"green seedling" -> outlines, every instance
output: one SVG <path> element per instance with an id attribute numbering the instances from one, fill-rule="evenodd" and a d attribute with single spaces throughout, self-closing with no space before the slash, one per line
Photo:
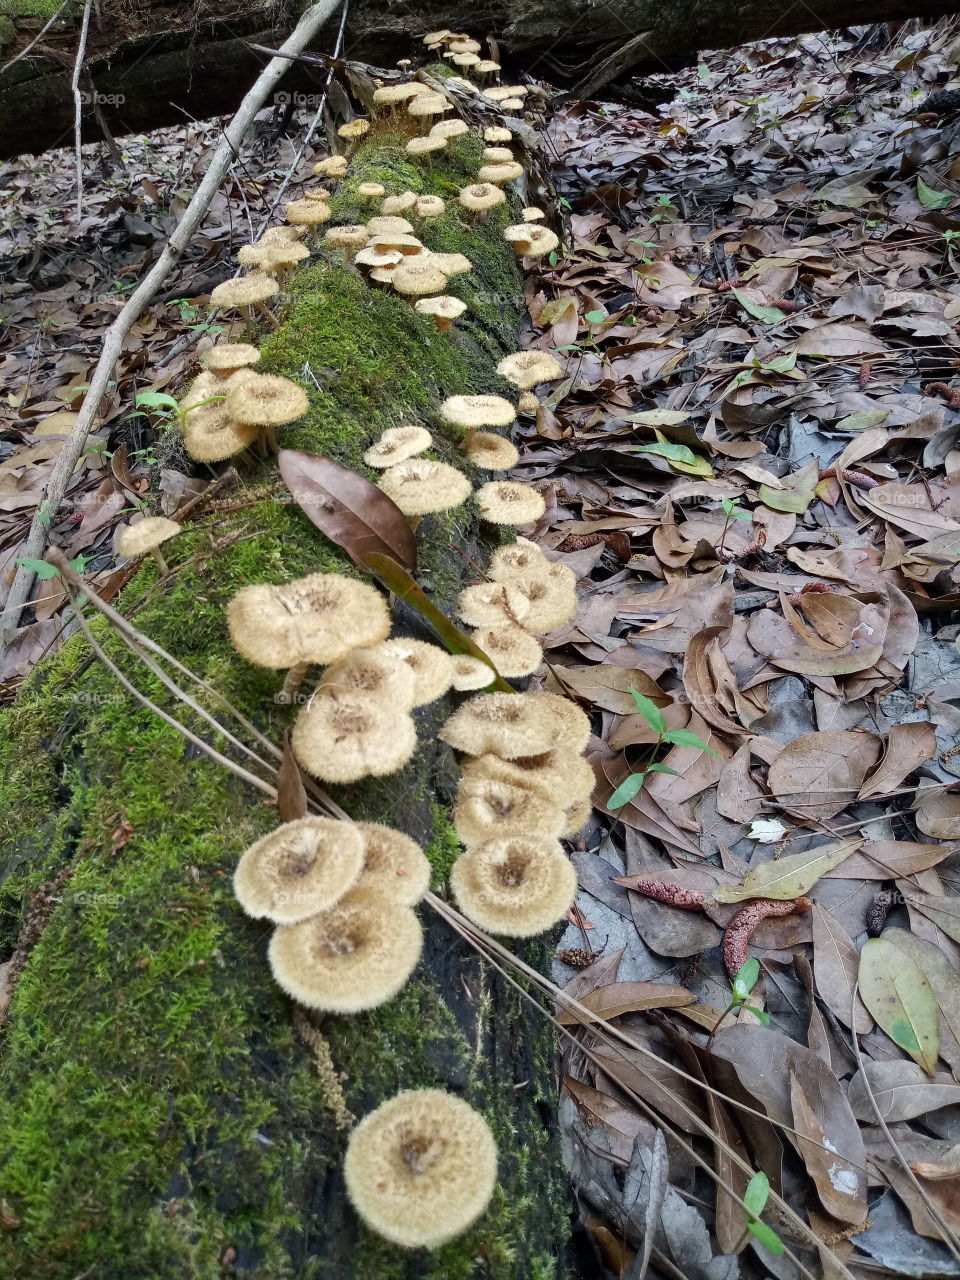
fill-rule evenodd
<path id="1" fill-rule="evenodd" d="M 719 754 L 707 745 L 697 734 L 685 729 L 670 730 L 660 709 L 651 699 L 631 688 L 630 692 L 637 711 L 658 736 L 650 751 L 650 760 L 641 770 L 631 773 L 616 789 L 606 804 L 609 810 L 615 810 L 630 802 L 641 789 L 649 772 L 664 773 L 676 776 L 677 771 L 654 760 L 657 751 L 664 745 L 695 747 L 714 755 Z"/>

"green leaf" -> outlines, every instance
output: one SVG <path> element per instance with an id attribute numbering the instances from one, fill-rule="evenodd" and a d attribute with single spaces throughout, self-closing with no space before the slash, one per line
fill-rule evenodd
<path id="1" fill-rule="evenodd" d="M 723 498 L 721 504 L 722 510 L 728 518 L 752 520 L 752 514 L 739 507 L 737 499 Z"/>
<path id="2" fill-rule="evenodd" d="M 696 454 L 685 445 L 669 442 L 659 442 L 654 444 L 646 444 L 634 446 L 635 452 L 655 455 L 665 458 L 673 468 L 684 474 L 691 474 L 712 478 L 714 474 L 708 461 Z"/>
<path id="3" fill-rule="evenodd" d="M 798 471 L 782 477 L 783 488 L 775 489 L 766 485 L 759 485 L 758 495 L 765 506 L 776 511 L 799 514 L 805 512 L 816 495 L 816 487 L 819 480 L 819 463 L 814 461 Z"/>
<path id="4" fill-rule="evenodd" d="M 748 1219 L 747 1228 L 756 1239 L 762 1245 L 772 1254 L 781 1257 L 784 1253 L 784 1245 L 772 1228 L 760 1221 Z"/>
<path id="5" fill-rule="evenodd" d="M 943 209 L 956 198 L 952 192 L 938 192 L 931 188 L 918 176 L 917 181 L 917 196 L 919 201 L 924 207 L 934 209 Z"/>
<path id="6" fill-rule="evenodd" d="M 705 743 L 697 734 L 685 729 L 677 729 L 663 733 L 662 740 L 673 745 L 694 747 L 720 758 L 720 754 Z"/>
<path id="7" fill-rule="evenodd" d="M 766 370 L 776 372 L 786 372 L 791 371 L 795 368 L 797 360 L 797 354 L 795 350 L 787 354 L 761 363 L 760 367 Z"/>
<path id="8" fill-rule="evenodd" d="M 836 423 L 832 430 L 839 432 L 848 432 L 861 431 L 882 424 L 889 415 L 891 410 L 860 410 L 847 415 Z"/>
<path id="9" fill-rule="evenodd" d="M 177 411 L 178 406 L 175 398 L 167 393 L 152 390 L 138 393 L 134 401 L 137 407 L 143 406 L 173 411 Z"/>
<path id="10" fill-rule="evenodd" d="M 744 1003 L 742 1007 L 756 1017 L 762 1026 L 769 1027 L 772 1021 L 766 1012 L 749 1004 Z"/>
<path id="11" fill-rule="evenodd" d="M 786 318 L 784 312 L 778 308 L 759 304 L 752 300 L 743 290 L 733 289 L 732 293 L 739 303 L 750 315 L 764 323 L 772 324 L 780 322 Z"/>
<path id="12" fill-rule="evenodd" d="M 760 971 L 759 961 L 752 956 L 743 964 L 734 977 L 732 985 L 733 995 L 740 1000 L 746 1000 L 759 979 Z M 762 1211 L 762 1206 L 760 1210 L 756 1210 L 757 1214 Z"/>
<path id="13" fill-rule="evenodd" d="M 916 962 L 889 939 L 869 939 L 861 949 L 859 969 L 859 993 L 865 1005 L 883 1031 L 930 1075 L 935 1072 L 939 1047 L 939 1005 L 933 988 Z"/>
<path id="14" fill-rule="evenodd" d="M 584 318 L 589 324 L 602 324 L 607 318 L 606 312 L 601 309 L 596 309 L 585 313 Z"/>
<path id="15" fill-rule="evenodd" d="M 15 559 L 15 563 L 24 567 L 33 572 L 37 578 L 44 580 L 50 579 L 59 576 L 59 571 L 55 566 L 44 560 L 24 557 Z"/>
<path id="16" fill-rule="evenodd" d="M 663 734 L 667 728 L 667 724 L 659 707 L 648 697 L 631 688 L 629 692 L 633 699 L 637 712 L 642 716 L 653 731 L 659 734 Z"/>
<path id="17" fill-rule="evenodd" d="M 655 763 L 647 766 L 647 772 L 657 772 L 675 776 L 680 776 L 678 771 L 665 765 L 659 763 Z"/>
<path id="18" fill-rule="evenodd" d="M 754 1217 L 759 1217 L 763 1212 L 766 1206 L 770 1189 L 768 1176 L 762 1171 L 754 1173 L 745 1189 L 743 1197 L 747 1212 Z"/>
<path id="19" fill-rule="evenodd" d="M 624 806 L 641 790 L 645 779 L 645 773 L 641 772 L 629 775 L 612 794 L 606 805 L 608 810 L 614 810 Z"/>

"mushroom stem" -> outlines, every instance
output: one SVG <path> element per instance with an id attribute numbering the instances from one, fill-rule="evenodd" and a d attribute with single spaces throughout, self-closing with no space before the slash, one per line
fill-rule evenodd
<path id="1" fill-rule="evenodd" d="M 159 548 L 154 546 L 149 553 L 155 560 L 159 568 L 161 576 L 166 576 L 169 572 L 169 567 Z"/>
<path id="2" fill-rule="evenodd" d="M 279 328 L 279 322 L 267 306 L 262 302 L 254 304 L 257 311 L 261 316 L 274 329 Z"/>
<path id="3" fill-rule="evenodd" d="M 267 458 L 278 453 L 278 443 L 276 433 L 276 427 L 273 425 L 260 425 L 258 432 L 258 447 L 263 457 Z"/>
<path id="4" fill-rule="evenodd" d="M 310 665 L 307 661 L 295 665 L 288 670 L 280 694 L 280 702 L 291 703 L 295 694 L 305 677 Z"/>

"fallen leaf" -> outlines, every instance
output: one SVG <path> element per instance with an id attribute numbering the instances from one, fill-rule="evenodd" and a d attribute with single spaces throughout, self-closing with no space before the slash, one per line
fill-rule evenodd
<path id="1" fill-rule="evenodd" d="M 790 1089 L 794 1128 L 797 1132 L 796 1143 L 808 1173 L 815 1183 L 820 1201 L 825 1210 L 840 1221 L 856 1225 L 864 1225 L 867 1215 L 867 1185 L 865 1173 L 843 1157 L 836 1149 L 836 1135 L 825 1135 L 813 1106 L 804 1091 L 797 1073 L 790 1071 Z"/>
<path id="2" fill-rule="evenodd" d="M 915 807 L 916 825 L 922 833 L 940 840 L 960 840 L 960 792 L 932 787 L 919 794 Z"/>
<path id="3" fill-rule="evenodd" d="M 932 1082 L 917 1063 L 900 1060 L 885 1061 L 865 1061 L 862 1070 L 857 1072 L 851 1080 L 848 1091 L 848 1099 L 856 1117 L 864 1123 L 873 1124 L 876 1120 L 876 1114 L 870 1101 L 871 1092 L 882 1118 L 889 1123 L 902 1122 L 960 1102 L 960 1086 L 946 1074 Z"/>
<path id="4" fill-rule="evenodd" d="M 869 733 L 842 730 L 805 734 L 788 743 L 768 772 L 768 787 L 790 812 L 809 820 L 824 820 L 835 816 L 855 799 L 867 773 L 877 761 L 881 746 L 879 738 Z"/>
<path id="5" fill-rule="evenodd" d="M 616 982 L 595 989 L 580 999 L 580 1003 L 596 1015 L 591 1019 L 577 1011 L 560 1009 L 557 1015 L 558 1021 L 566 1025 L 585 1023 L 591 1021 L 603 1021 L 618 1017 L 623 1014 L 657 1008 L 673 1008 L 696 1002 L 693 993 L 678 985 L 650 982 Z"/>
<path id="6" fill-rule="evenodd" d="M 917 964 L 892 942 L 882 939 L 869 939 L 861 949 L 859 974 L 860 994 L 866 1007 L 886 1034 L 930 1075 L 934 1072 L 938 1055 L 939 1039 L 939 1010 L 933 989 Z"/>
<path id="7" fill-rule="evenodd" d="M 813 940 L 813 963 L 818 993 L 838 1019 L 846 1026 L 850 1027 L 853 1014 L 853 1028 L 858 1035 L 866 1035 L 872 1028 L 874 1022 L 858 996 L 855 1006 L 853 996 L 858 974 L 859 956 L 854 942 L 830 912 L 814 903 L 811 917 Z"/>
<path id="8" fill-rule="evenodd" d="M 558 682 L 569 692 L 591 704 L 621 715 L 636 713 L 636 705 L 630 692 L 631 688 L 663 707 L 670 704 L 671 698 L 642 670 L 617 667 L 605 663 L 570 667 L 556 665 L 553 670 Z"/>
<path id="9" fill-rule="evenodd" d="M 301 772 L 291 749 L 289 741 L 289 729 L 284 729 L 282 759 L 277 771 L 277 811 L 281 822 L 286 823 L 305 817 L 307 813 L 307 796 Z"/>
<path id="10" fill-rule="evenodd" d="M 853 839 L 820 847 L 761 864 L 750 871 L 740 885 L 719 884 L 715 887 L 712 895 L 717 902 L 730 903 L 760 897 L 786 901 L 797 898 L 807 893 L 827 871 L 837 866 L 861 845 L 861 840 Z"/>
<path id="11" fill-rule="evenodd" d="M 925 721 L 898 724 L 891 727 L 885 744 L 883 757 L 873 773 L 868 776 L 861 787 L 857 797 L 860 801 L 879 796 L 887 796 L 896 790 L 909 774 L 937 753 L 936 735 L 932 724 Z"/>

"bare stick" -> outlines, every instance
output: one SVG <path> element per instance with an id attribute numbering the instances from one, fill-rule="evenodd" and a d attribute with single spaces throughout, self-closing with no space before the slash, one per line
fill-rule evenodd
<path id="1" fill-rule="evenodd" d="M 76 178 L 76 195 L 77 205 L 76 214 L 78 223 L 82 218 L 83 178 L 81 146 L 82 122 L 82 95 L 79 85 L 86 49 L 92 5 L 92 0 L 86 0 L 83 13 L 81 30 L 74 65 L 71 84 L 75 108 L 74 129 Z"/>
<path id="2" fill-rule="evenodd" d="M 0 74 L 6 71 L 16 63 L 29 55 L 32 49 L 39 43 L 54 24 L 58 21 L 71 0 L 63 0 L 63 2 L 33 39 L 17 54 L 0 68 Z"/>
<path id="3" fill-rule="evenodd" d="M 106 333 L 101 354 L 75 424 L 58 455 L 44 497 L 35 514 L 22 553 L 22 560 L 43 559 L 49 526 L 58 511 L 80 457 L 128 333 L 186 250 L 252 123 L 290 63 L 286 56 L 272 59 L 250 89 L 224 133 L 199 186 L 156 264 L 136 289 Z M 33 584 L 34 573 L 21 562 L 9 592 L 5 609 L 0 614 L 0 653 L 13 636 Z M 283 55 L 299 52 L 336 9 L 342 0 L 318 0 L 307 10 L 282 48 Z"/>

